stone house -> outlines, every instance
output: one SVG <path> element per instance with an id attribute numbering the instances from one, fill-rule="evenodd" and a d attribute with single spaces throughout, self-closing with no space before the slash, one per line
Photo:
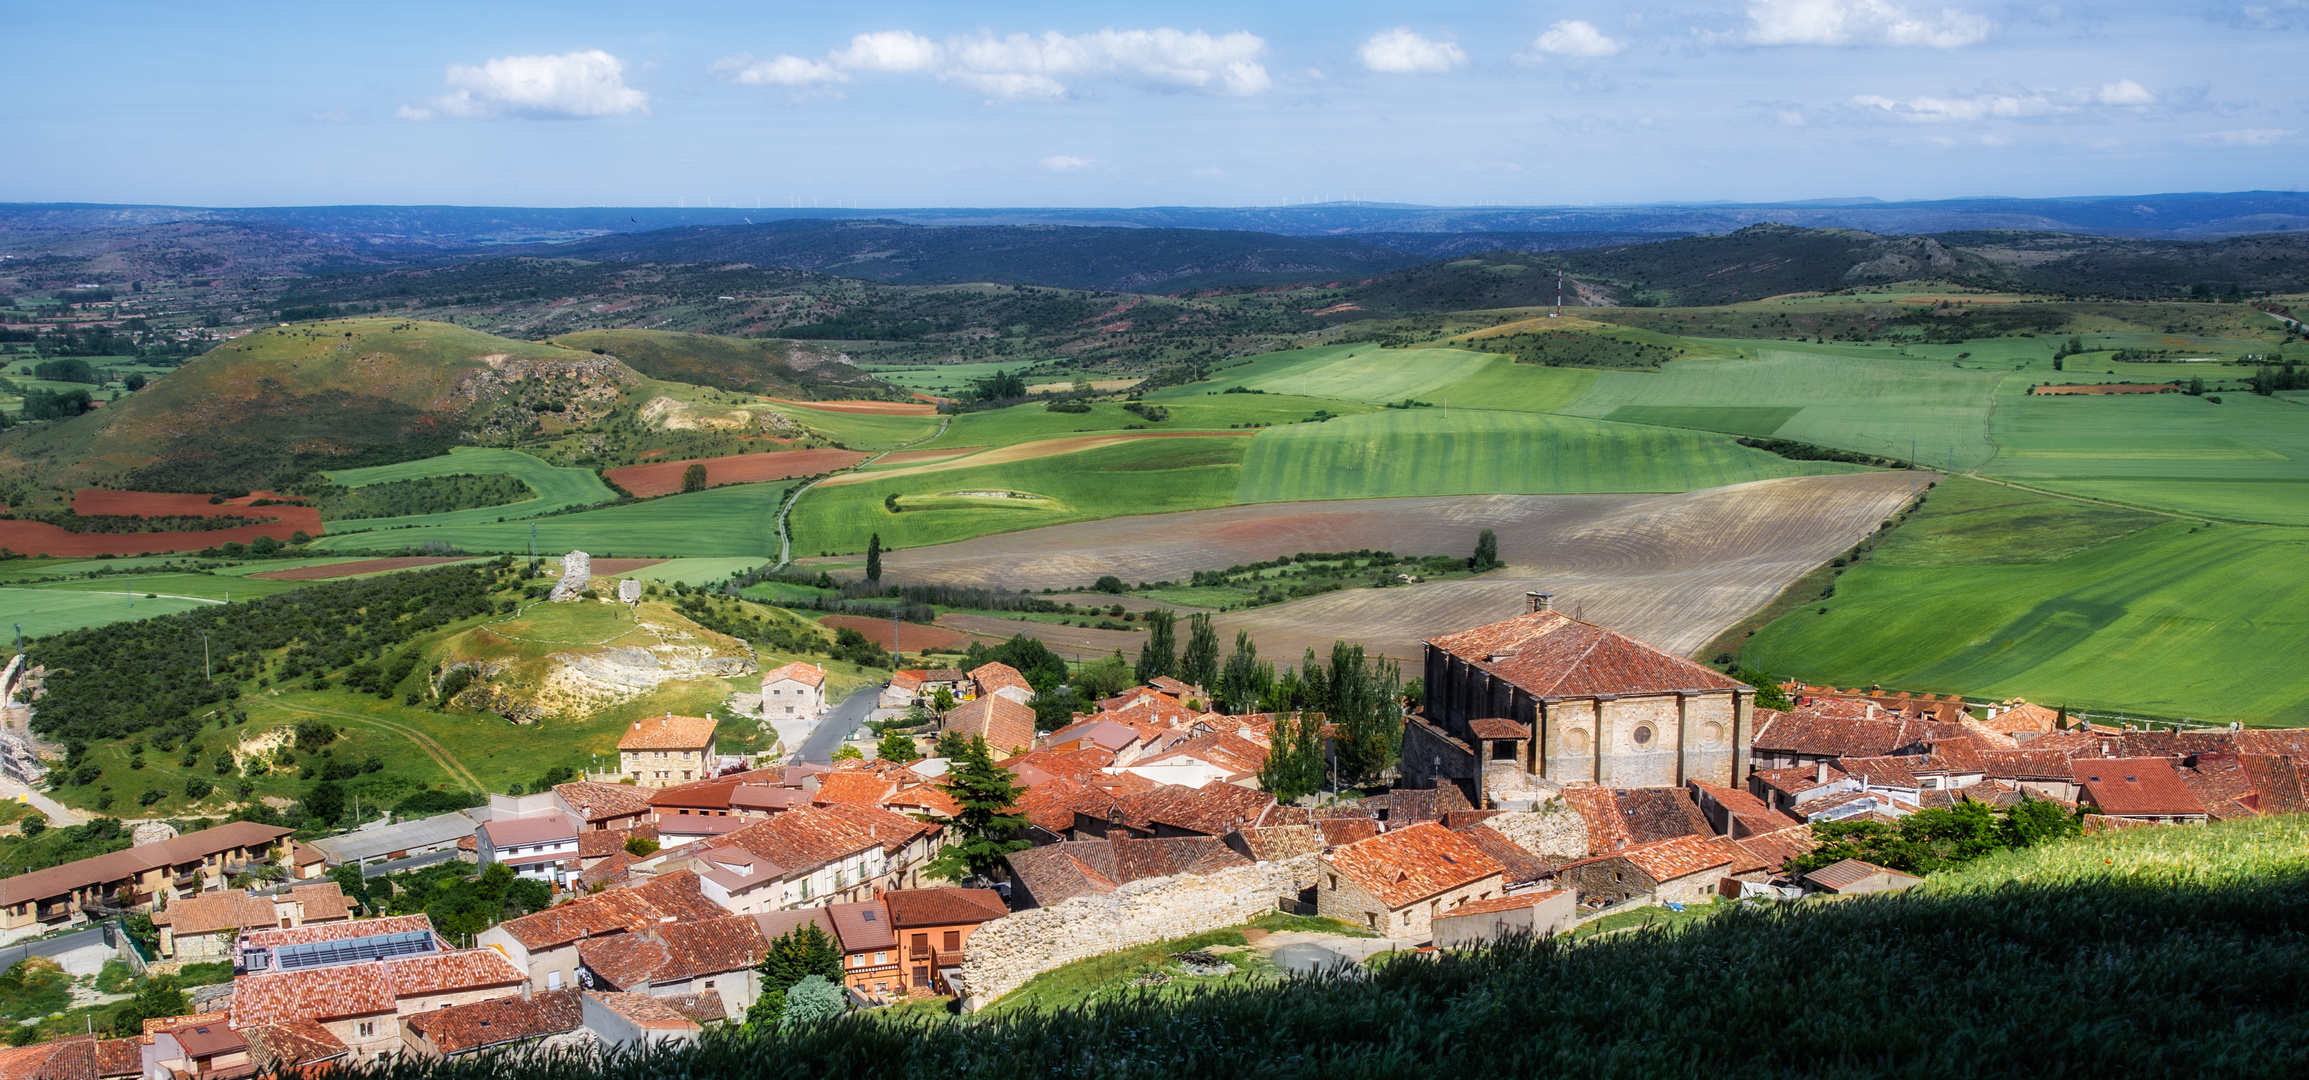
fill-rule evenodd
<path id="1" fill-rule="evenodd" d="M 660 788 L 704 778 L 714 772 L 716 723 L 712 718 L 668 715 L 637 720 L 621 737 L 617 745 L 620 756 L 620 771 L 641 787 Z"/>
<path id="2" fill-rule="evenodd" d="M 1204 836 L 1139 839 L 1122 836 L 1110 840 L 1092 839 L 1045 845 L 1012 853 L 1005 860 L 1011 872 L 1009 902 L 1017 911 L 1048 906 L 1071 897 L 1107 893 L 1133 881 L 1184 874 L 1207 874 L 1260 861 L 1284 838 L 1269 835 L 1286 830 L 1271 828 L 1231 833 L 1224 839 Z M 1301 825 L 1297 855 L 1321 848 L 1320 834 Z"/>
<path id="3" fill-rule="evenodd" d="M 1873 702 L 1821 699 L 1785 713 L 1774 713 L 1759 723 L 1748 754 L 1754 768 L 1776 770 L 1825 764 L 1838 765 L 1844 758 L 1877 758 L 1927 753 L 1937 741 L 1972 742 L 1972 734 L 1962 723 L 1922 719 L 1888 711 Z"/>
<path id="4" fill-rule="evenodd" d="M 942 730 L 966 737 L 984 738 L 993 760 L 999 761 L 1025 753 L 1034 748 L 1036 737 L 1035 714 L 1032 708 L 1009 695 L 997 693 L 981 696 L 958 705 L 946 713 L 942 721 Z"/>
<path id="5" fill-rule="evenodd" d="M 561 800 L 561 808 L 579 821 L 583 830 L 629 829 L 651 820 L 650 792 L 634 784 L 614 784 L 580 781 L 555 786 L 551 792 Z"/>
<path id="6" fill-rule="evenodd" d="M 1702 836 L 1681 836 L 1565 864 L 1558 872 L 1556 880 L 1565 887 L 1575 888 L 1586 906 L 1605 907 L 1640 898 L 1660 902 L 1696 903 L 1718 895 L 1720 879 L 1763 867 L 1763 861 L 1728 840 Z"/>
<path id="7" fill-rule="evenodd" d="M 528 997 L 507 997 L 469 1005 L 454 1006 L 412 1016 L 406 1022 L 408 1053 L 420 1057 L 452 1058 L 530 1042 L 578 1029 L 583 1023 L 578 990 L 540 991 Z"/>
<path id="8" fill-rule="evenodd" d="M 83 908 L 91 904 L 140 906 L 222 888 L 234 873 L 284 858 L 287 852 L 281 842 L 292 830 L 248 822 L 235 822 L 0 880 L 0 930 L 13 930 L 39 923 L 60 923 L 80 917 Z"/>
<path id="9" fill-rule="evenodd" d="M 1519 617 L 1426 641 L 1424 713 L 1406 726 L 1402 758 L 1405 788 L 1427 788 L 1444 781 L 1457 785 L 1479 806 L 1491 790 L 1533 791 L 1532 777 L 1559 784 L 1584 781 L 1613 787 L 1674 786 L 1694 778 L 1729 787 L 1745 785 L 1753 729 L 1753 688 L 1679 656 L 1550 609 L 1548 594 L 1531 593 L 1532 611 Z"/>
<path id="10" fill-rule="evenodd" d="M 1546 937 L 1569 931 L 1578 921 L 1577 892 L 1569 889 L 1556 889 L 1476 901 L 1442 913 L 1433 922 L 1433 942 L 1438 949 L 1468 948 L 1503 941 L 1515 936 Z"/>
<path id="11" fill-rule="evenodd" d="M 643 870 L 685 868 L 697 871 L 704 895 L 733 913 L 757 914 L 818 903 L 863 901 L 882 890 L 918 881 L 921 867 L 935 856 L 944 827 L 869 806 L 840 803 L 796 809 L 697 844 L 662 853 L 636 865 Z"/>
<path id="12" fill-rule="evenodd" d="M 2169 758 L 2135 758 L 2079 759 L 2074 762 L 2077 779 L 2082 789 L 2081 802 L 2108 817 L 2169 824 L 2204 823 L 2210 815 L 2204 804 L 2182 779 Z"/>
<path id="13" fill-rule="evenodd" d="M 766 955 L 767 941 L 754 917 L 726 915 L 704 919 L 664 922 L 626 933 L 594 938 L 578 942 L 579 985 L 587 990 L 641 993 L 661 998 L 710 992 L 718 994 L 725 1019 L 740 1019 L 759 997 L 759 975 L 754 969 Z"/>
<path id="14" fill-rule="evenodd" d="M 999 893 L 991 889 L 942 888 L 897 890 L 883 894 L 881 900 L 889 915 L 891 928 L 904 954 L 899 979 L 905 989 L 926 989 L 951 993 L 948 978 L 961 967 L 971 934 L 984 923 L 1006 916 L 1010 912 Z"/>
<path id="15" fill-rule="evenodd" d="M 151 917 L 158 934 L 158 951 L 161 958 L 197 962 L 233 958 L 237 940 L 247 931 L 272 928 L 292 928 L 312 924 L 341 923 L 351 920 L 351 903 L 335 881 L 294 887 L 279 895 L 254 895 L 239 889 L 199 895 L 174 902 Z"/>
<path id="16" fill-rule="evenodd" d="M 520 878 L 545 882 L 556 888 L 567 888 L 583 867 L 580 852 L 580 824 L 574 817 L 557 811 L 528 817 L 492 820 L 482 823 L 476 831 L 478 861 L 483 866 L 504 862 Z"/>
<path id="17" fill-rule="evenodd" d="M 1030 684 L 1017 669 L 999 662 L 991 662 L 970 671 L 968 675 L 970 687 L 975 697 L 1001 696 L 1021 705 L 1031 704 L 1035 694 Z"/>
<path id="18" fill-rule="evenodd" d="M 825 705 L 825 673 L 822 666 L 794 662 L 765 673 L 762 682 L 762 716 L 767 719 L 813 719 L 822 715 Z"/>
<path id="19" fill-rule="evenodd" d="M 1826 761 L 1820 761 L 1808 766 L 1774 769 L 1760 769 L 1750 774 L 1749 791 L 1773 809 L 1797 814 L 1799 805 L 1824 797 L 1858 789 L 1859 783 Z"/>
<path id="20" fill-rule="evenodd" d="M 967 695 L 964 687 L 970 677 L 958 669 L 902 669 L 894 672 L 891 682 L 884 689 L 878 702 L 881 707 L 901 709 L 917 705 L 932 706 L 938 689 L 945 689 L 953 700 L 960 701 Z"/>
<path id="21" fill-rule="evenodd" d="M 1839 895 L 1854 895 L 1905 890 L 1923 884 L 1922 878 L 1855 859 L 1845 859 L 1803 875 L 1802 882 L 1819 891 Z"/>
<path id="22" fill-rule="evenodd" d="M 719 918 L 727 912 L 702 894 L 696 873 L 676 871 L 656 876 L 631 887 L 607 889 L 496 925 L 476 935 L 476 944 L 497 949 L 526 973 L 530 984 L 535 990 L 558 990 L 577 987 L 578 943 L 596 938 L 632 932 L 672 920 Z"/>
<path id="23" fill-rule="evenodd" d="M 1435 917 L 1468 904 L 1504 895 L 1503 868 L 1472 843 L 1439 824 L 1425 821 L 1331 850 L 1320 856 L 1321 879 L 1316 890 L 1317 913 L 1391 938 L 1429 939 Z"/>

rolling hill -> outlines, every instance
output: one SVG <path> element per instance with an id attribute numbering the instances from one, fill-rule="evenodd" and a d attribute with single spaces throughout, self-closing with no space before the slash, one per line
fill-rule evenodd
<path id="1" fill-rule="evenodd" d="M 903 397 L 869 374 L 861 371 L 838 351 L 814 344 L 784 339 L 749 339 L 655 330 L 600 330 L 567 334 L 551 339 L 553 344 L 580 351 L 608 354 L 649 378 L 792 398 L 831 400 L 872 396 Z"/>

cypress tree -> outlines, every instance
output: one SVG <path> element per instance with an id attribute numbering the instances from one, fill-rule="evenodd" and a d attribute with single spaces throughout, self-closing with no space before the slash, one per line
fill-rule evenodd
<path id="1" fill-rule="evenodd" d="M 878 532 L 871 535 L 867 555 L 865 577 L 867 581 L 878 582 L 882 575 L 881 555 L 882 549 Z"/>

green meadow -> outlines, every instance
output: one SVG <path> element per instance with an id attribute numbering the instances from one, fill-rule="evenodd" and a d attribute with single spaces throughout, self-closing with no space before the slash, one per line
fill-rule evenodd
<path id="1" fill-rule="evenodd" d="M 792 514 L 796 555 L 863 551 L 871 535 L 879 533 L 885 547 L 914 547 L 1075 521 L 1208 508 L 1232 503 L 1245 449 L 1257 440 L 1234 436 L 1141 440 L 1068 454 L 981 467 L 944 470 L 813 489 Z M 901 513 L 889 513 L 884 500 L 893 493 L 900 497 Z M 970 494 L 978 492 L 1014 492 L 1032 497 L 1023 499 Z"/>
<path id="2" fill-rule="evenodd" d="M 1474 375 L 1498 358 L 1490 354 L 1454 348 L 1436 347 L 1389 349 L 1368 342 L 1278 352 L 1257 356 L 1251 363 L 1226 370 L 1200 386 L 1243 387 L 1268 393 L 1382 403 L 1406 399 L 1431 400 L 1448 386 Z"/>
<path id="3" fill-rule="evenodd" d="M 1385 411 L 1335 421 L 1269 429 L 1253 440 L 1234 499 L 1245 503 L 1449 494 L 1683 491 L 1770 478 L 1852 470 L 1852 466 L 1792 461 L 1737 445 L 1728 438 L 1672 429 L 1535 413 L 1441 408 Z"/>
<path id="4" fill-rule="evenodd" d="M 2309 412 L 2296 403 L 2239 392 L 2222 394 L 2220 403 L 2180 394 L 2032 396 L 2022 387 L 1999 394 L 1993 430 L 2000 450 L 1983 472 L 2012 481 L 2086 497 L 2232 521 L 2309 525 Z"/>
<path id="5" fill-rule="evenodd" d="M 1154 431 L 1221 431 L 1249 426 L 1293 424 L 1322 411 L 1338 416 L 1371 411 L 1372 405 L 1351 401 L 1268 394 L 1225 394 L 1208 391 L 1214 383 L 1201 383 L 1151 394 L 1146 400 L 1170 411 L 1169 419 L 1155 422 L 1124 408 L 1122 402 L 1094 402 L 1087 413 L 1054 412 L 1032 403 L 1008 408 L 965 413 L 955 417 L 945 434 L 911 449 L 935 449 L 955 447 L 995 447 L 1088 434 L 1139 429 Z"/>
<path id="6" fill-rule="evenodd" d="M 333 552 L 396 551 L 436 542 L 473 552 L 526 554 L 530 549 L 532 525 L 536 530 L 536 551 L 553 555 L 575 548 L 600 556 L 609 552 L 621 557 L 691 556 L 732 557 L 775 556 L 776 544 L 773 514 L 787 484 L 756 483 L 732 485 L 575 513 L 526 520 L 426 526 L 325 536 L 313 546 Z"/>
<path id="7" fill-rule="evenodd" d="M 883 381 L 911 390 L 943 396 L 957 396 L 971 389 L 976 382 L 1002 372 L 1023 372 L 1036 366 L 1038 361 L 994 362 L 903 366 L 861 365 L 860 369 L 874 375 Z"/>
<path id="8" fill-rule="evenodd" d="M 888 450 L 926 438 L 938 430 L 939 418 L 935 416 L 873 414 L 810 408 L 798 405 L 779 403 L 768 408 L 823 434 L 850 449 L 867 452 Z"/>
<path id="9" fill-rule="evenodd" d="M 2309 690 L 2298 677 L 2296 658 L 2309 648 L 2309 576 L 2301 573 L 2309 530 L 2175 519 L 1956 478 L 1932 491 L 1923 510 L 1834 583 L 1834 595 L 1802 607 L 1747 640 L 1742 665 L 1812 681 L 2007 697 L 2112 712 L 2123 709 L 2160 716 L 2296 724 L 2309 712 Z"/>
<path id="10" fill-rule="evenodd" d="M 593 471 L 583 468 L 553 466 L 536 457 L 515 450 L 457 447 L 445 455 L 394 464 L 326 473 L 332 482 L 349 487 L 452 475 L 510 475 L 524 482 L 538 495 L 534 498 L 504 505 L 423 515 L 330 522 L 327 527 L 331 534 L 422 526 L 450 526 L 492 522 L 502 518 L 530 517 L 572 507 L 612 501 L 617 497 Z"/>
<path id="11" fill-rule="evenodd" d="M 60 632 L 185 611 L 210 605 L 198 600 L 170 599 L 147 599 L 140 593 L 131 598 L 118 591 L 97 592 L 49 587 L 37 588 L 0 587 L 0 633 L 14 634 L 19 627 L 25 637 L 41 637 Z"/>

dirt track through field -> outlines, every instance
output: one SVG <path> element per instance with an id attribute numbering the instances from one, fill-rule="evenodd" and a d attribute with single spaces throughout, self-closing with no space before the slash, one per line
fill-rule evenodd
<path id="1" fill-rule="evenodd" d="M 1557 607 L 1679 653 L 1695 650 L 1802 574 L 1857 541 L 1907 499 L 1917 474 L 1885 472 L 1779 479 L 1672 495 L 1465 496 L 1254 505 L 1064 525 L 886 554 L 886 574 L 895 579 L 1017 589 L 1086 585 L 1104 573 L 1131 581 L 1184 580 L 1198 571 L 1302 552 L 1378 548 L 1406 555 L 1468 552 L 1481 528 L 1495 529 L 1507 567 L 1479 578 L 1383 590 L 1351 590 L 1216 617 L 1227 640 L 1238 627 L 1251 630 L 1264 658 L 1287 661 L 1311 645 L 1324 652 L 1335 637 L 1361 641 L 1393 657 L 1416 660 L 1421 639 L 1520 613 L 1527 589 L 1555 592 Z M 1007 623 L 1032 633 L 1039 624 Z"/>
<path id="2" fill-rule="evenodd" d="M 1063 454 L 1070 454 L 1143 439 L 1188 438 L 1223 436 L 1252 437 L 1257 431 L 1221 430 L 1213 431 L 1124 432 L 1040 440 L 1001 447 L 981 453 L 903 468 L 850 474 L 831 478 L 823 482 L 824 486 L 877 482 L 891 477 L 1007 463 Z"/>

